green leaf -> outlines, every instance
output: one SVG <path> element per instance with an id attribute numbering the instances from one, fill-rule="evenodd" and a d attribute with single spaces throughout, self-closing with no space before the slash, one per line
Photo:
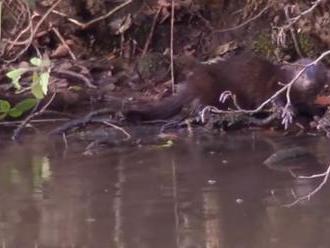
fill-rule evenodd
<path id="1" fill-rule="evenodd" d="M 20 117 L 23 113 L 22 111 L 14 107 L 10 109 L 8 113 L 9 116 L 15 118 L 16 118 Z"/>
<path id="2" fill-rule="evenodd" d="M 11 106 L 9 102 L 5 100 L 0 100 L 0 112 L 2 113 L 6 113 L 10 110 Z"/>
<path id="3" fill-rule="evenodd" d="M 40 79 L 37 73 L 35 71 L 33 74 L 32 80 L 31 91 L 34 96 L 38 99 L 43 99 L 44 95 L 42 89 L 40 82 L 39 84 Z"/>
<path id="4" fill-rule="evenodd" d="M 30 63 L 35 66 L 39 67 L 42 66 L 43 62 L 40 58 L 34 57 L 30 59 Z"/>
<path id="5" fill-rule="evenodd" d="M 26 70 L 27 69 L 19 68 L 18 69 L 14 69 L 6 73 L 6 76 L 13 80 L 14 80 L 22 75 Z"/>
<path id="6" fill-rule="evenodd" d="M 39 83 L 41 86 L 42 92 L 45 94 L 43 95 L 47 95 L 48 90 L 49 80 L 50 75 L 49 72 L 44 72 L 40 74 L 39 79 L 40 80 Z"/>
<path id="7" fill-rule="evenodd" d="M 34 98 L 27 98 L 16 104 L 13 108 L 17 109 L 24 113 L 25 112 L 33 108 L 38 102 L 38 100 Z"/>
<path id="8" fill-rule="evenodd" d="M 40 84 L 33 84 L 31 87 L 31 91 L 34 96 L 38 99 L 43 99 L 44 97 L 44 95 Z"/>
<path id="9" fill-rule="evenodd" d="M 17 68 L 19 69 L 15 69 L 10 71 L 6 74 L 7 77 L 11 79 L 12 83 L 16 89 L 20 90 L 21 89 L 21 85 L 20 85 L 19 81 L 21 78 L 22 74 L 23 74 L 28 70 L 24 68 Z"/>

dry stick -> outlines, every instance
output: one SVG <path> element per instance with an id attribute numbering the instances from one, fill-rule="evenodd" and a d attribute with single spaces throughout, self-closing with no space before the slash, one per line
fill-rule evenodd
<path id="1" fill-rule="evenodd" d="M 285 206 L 283 207 L 291 207 L 295 205 L 304 200 L 309 199 L 314 195 L 321 190 L 321 188 L 325 185 L 328 180 L 330 172 L 330 165 L 325 172 L 321 174 L 313 175 L 310 177 L 299 177 L 297 178 L 306 179 L 310 179 L 318 177 L 324 176 L 323 180 L 322 181 L 316 188 L 306 195 L 302 196 L 303 197 L 298 197 L 296 200 L 291 203 L 283 205 Z"/>
<path id="2" fill-rule="evenodd" d="M 106 19 L 116 12 L 122 8 L 126 6 L 132 2 L 132 0 L 129 0 L 120 5 L 116 7 L 112 10 L 106 14 L 97 18 L 94 19 L 90 21 L 83 25 L 83 29 L 84 29 L 90 26 L 95 23 L 100 21 Z"/>
<path id="3" fill-rule="evenodd" d="M 290 32 L 294 45 L 295 49 L 297 53 L 302 59 L 303 55 L 301 51 L 300 47 L 296 34 L 295 30 L 291 25 L 289 28 Z M 290 19 L 289 10 L 288 6 L 285 6 L 284 10 L 286 18 L 288 23 L 290 23 Z"/>
<path id="4" fill-rule="evenodd" d="M 43 113 L 47 109 L 54 99 L 56 95 L 56 93 L 55 91 L 47 103 L 38 111 L 31 114 L 24 120 L 21 123 L 18 127 L 19 128 L 15 129 L 14 133 L 11 138 L 14 141 L 16 141 L 19 134 L 22 130 L 29 122 L 31 119 Z"/>
<path id="5" fill-rule="evenodd" d="M 283 33 L 288 29 L 290 30 L 294 43 L 296 49 L 299 56 L 302 57 L 303 57 L 301 54 L 298 44 L 295 33 L 294 29 L 292 27 L 299 19 L 313 11 L 323 0 L 317 0 L 311 7 L 301 13 L 297 16 L 292 18 L 289 18 L 289 16 L 287 12 L 287 7 L 285 7 L 285 12 L 288 24 L 279 28 L 279 34 Z"/>
<path id="6" fill-rule="evenodd" d="M 32 34 L 32 21 L 35 16 L 36 15 L 32 15 L 31 17 L 31 13 L 29 7 L 28 8 L 27 3 L 25 3 L 26 5 L 26 9 L 28 13 L 28 17 L 29 21 L 27 26 L 17 35 L 14 41 L 8 40 L 6 41 L 10 44 L 11 44 L 8 48 L 9 50 L 13 48 L 13 46 L 20 45 L 25 45 L 27 43 L 28 39 L 24 41 L 20 42 L 18 40 L 22 37 L 20 36 L 24 35 L 29 29 Z"/>
<path id="7" fill-rule="evenodd" d="M 64 145 L 64 150 L 65 152 L 68 148 L 69 147 L 67 138 L 66 133 L 62 133 L 62 138 Z"/>
<path id="8" fill-rule="evenodd" d="M 0 3 L 0 43 L 2 39 L 2 9 L 3 5 L 1 0 Z"/>
<path id="9" fill-rule="evenodd" d="M 107 121 L 98 121 L 96 122 L 101 123 L 107 126 L 109 126 L 117 130 L 118 130 L 123 133 L 126 137 L 126 138 L 119 142 L 127 141 L 130 140 L 132 136 L 123 128 L 116 125 Z M 87 152 L 96 145 L 109 140 L 109 138 L 108 137 L 104 137 L 100 139 L 98 139 L 92 142 L 86 147 L 85 152 Z"/>
<path id="10" fill-rule="evenodd" d="M 162 7 L 159 7 L 158 10 L 155 15 L 153 21 L 150 32 L 149 34 L 146 42 L 141 56 L 143 57 L 146 53 L 147 52 L 153 36 L 154 32 L 157 22 L 159 15 L 162 9 Z"/>
<path id="11" fill-rule="evenodd" d="M 77 60 L 77 59 L 75 55 L 72 51 L 68 44 L 66 43 L 64 39 L 60 33 L 57 28 L 53 27 L 52 30 L 58 38 L 68 52 L 73 60 Z"/>
<path id="12" fill-rule="evenodd" d="M 38 30 L 41 25 L 45 20 L 51 12 L 62 0 L 59 0 L 53 4 L 46 12 L 42 17 L 38 23 L 36 25 L 34 29 L 31 27 L 32 32 L 31 33 L 28 39 L 26 40 L 27 42 L 26 46 L 12 59 L 10 60 L 5 61 L 7 62 L 11 62 L 15 61 L 24 53 L 25 53 L 28 48 L 29 48 L 33 41 L 33 39 Z"/>
<path id="13" fill-rule="evenodd" d="M 30 25 L 20 32 L 20 34 L 16 37 L 14 41 L 12 41 L 8 40 L 7 42 L 12 45 L 9 47 L 12 48 L 14 46 L 20 46 L 25 45 L 29 40 L 29 36 L 26 40 L 20 41 L 18 41 L 19 38 L 24 34 L 25 34 L 28 29 L 31 29 L 32 25 L 32 24 L 34 17 L 40 17 L 41 15 L 39 13 L 33 12 L 34 14 L 30 17 L 30 21 L 29 23 Z M 36 33 L 34 37 L 36 37 L 38 38 L 43 36 L 47 34 L 51 29 L 50 27 L 49 29 L 40 31 L 41 32 Z"/>
<path id="14" fill-rule="evenodd" d="M 82 29 L 85 29 L 94 24 L 97 22 L 104 20 L 108 18 L 116 12 L 129 4 L 134 0 L 127 0 L 127 1 L 119 5 L 110 11 L 106 14 L 98 17 L 86 23 L 83 23 L 77 20 L 67 16 L 67 15 L 61 12 L 54 10 L 52 11 L 53 13 L 61 16 L 67 18 L 67 20 L 74 24 L 78 26 Z"/>
<path id="15" fill-rule="evenodd" d="M 268 5 L 264 8 L 256 15 L 242 23 L 236 26 L 224 29 L 216 30 L 212 31 L 215 33 L 220 33 L 224 32 L 231 31 L 241 28 L 251 22 L 255 20 L 264 14 L 270 7 L 270 5 Z"/>
<path id="16" fill-rule="evenodd" d="M 174 0 L 172 0 L 171 3 L 171 29 L 170 46 L 170 56 L 171 62 L 170 60 L 171 74 L 171 80 L 172 90 L 172 94 L 174 94 L 175 90 L 174 79 L 174 60 L 173 56 L 174 44 L 174 13 L 175 15 L 174 8 Z"/>
<path id="17" fill-rule="evenodd" d="M 43 119 L 31 120 L 30 123 L 46 123 L 59 122 L 71 120 L 68 118 L 50 118 L 48 119 Z M 23 122 L 21 121 L 2 121 L 1 123 L 0 121 L 0 126 L 6 126 L 19 125 Z"/>
<path id="18" fill-rule="evenodd" d="M 52 71 L 52 74 L 59 76 L 65 77 L 65 76 L 80 80 L 82 82 L 89 88 L 97 88 L 97 86 L 92 83 L 87 77 L 80 73 L 64 69 L 56 69 Z"/>
<path id="19" fill-rule="evenodd" d="M 284 28 L 288 28 L 290 27 L 294 24 L 302 17 L 308 14 L 314 10 L 322 1 L 325 1 L 323 0 L 318 0 L 316 1 L 315 1 L 311 7 L 301 13 L 297 16 L 290 19 L 290 23 Z"/>
<path id="20" fill-rule="evenodd" d="M 102 123 L 104 123 L 104 124 L 113 128 L 120 131 L 126 136 L 126 140 L 130 139 L 131 137 L 131 136 L 125 129 L 118 126 L 114 124 L 107 121 L 103 121 Z"/>
<path id="21" fill-rule="evenodd" d="M 326 56 L 330 54 L 330 50 L 327 50 L 327 51 L 323 53 L 316 59 L 312 62 L 308 64 L 296 74 L 294 78 L 287 84 L 282 87 L 281 89 L 276 92 L 269 98 L 262 103 L 256 108 L 251 110 L 248 110 L 240 108 L 237 110 L 230 110 L 232 111 L 225 110 L 221 110 L 213 106 L 206 106 L 201 112 L 202 121 L 206 120 L 205 119 L 205 113 L 208 111 L 212 111 L 216 113 L 247 113 L 251 114 L 256 113 L 263 109 L 264 107 L 281 94 L 285 91 L 286 91 L 286 95 L 287 103 L 285 107 L 283 108 L 287 108 L 291 103 L 290 96 L 290 90 L 292 86 L 296 81 L 309 66 L 315 65 L 320 61 Z"/>
<path id="22" fill-rule="evenodd" d="M 84 125 L 90 122 L 91 123 L 100 123 L 104 124 L 103 121 L 93 120 L 92 118 L 97 115 L 103 114 L 107 114 L 113 111 L 112 110 L 111 108 L 104 108 L 102 109 L 101 109 L 91 112 L 83 117 L 78 119 L 74 119 L 70 121 L 59 127 L 58 127 L 54 130 L 53 130 L 48 134 L 60 134 L 72 128 L 80 125 Z"/>

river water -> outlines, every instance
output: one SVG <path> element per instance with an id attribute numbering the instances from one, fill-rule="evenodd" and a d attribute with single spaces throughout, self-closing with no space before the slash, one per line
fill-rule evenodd
<path id="1" fill-rule="evenodd" d="M 0 247 L 6 248 L 65 247 L 173 248 L 177 247 L 188 248 L 266 248 L 270 247 L 293 248 L 328 248 L 330 243 L 330 181 L 308 199 L 289 205 L 300 197 L 307 196 L 322 183 L 322 178 L 310 179 L 302 179 L 295 177 L 301 175 L 308 176 L 326 171 L 330 163 L 329 140 L 323 137 L 286 137 L 258 132 L 224 134 L 210 137 L 189 138 L 175 142 L 172 146 L 158 145 L 124 148 L 120 150 L 106 147 L 99 153 L 92 155 L 84 155 L 70 143 L 67 149 L 47 138 L 32 138 L 20 144 L 2 141 L 0 172 Z M 289 164 L 267 167 L 262 162 L 273 153 L 281 149 L 289 148 L 297 145 L 306 148 L 314 156 L 293 159 Z"/>

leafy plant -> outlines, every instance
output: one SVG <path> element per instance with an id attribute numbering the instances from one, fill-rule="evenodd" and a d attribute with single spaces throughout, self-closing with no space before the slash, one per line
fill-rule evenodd
<path id="1" fill-rule="evenodd" d="M 41 58 L 32 57 L 28 66 L 24 66 L 12 70 L 7 73 L 6 76 L 11 79 L 11 82 L 15 88 L 19 91 L 23 88 L 20 82 L 22 75 L 29 72 L 32 73 L 32 81 L 29 87 L 31 92 L 35 98 L 29 98 L 25 99 L 13 106 L 9 102 L 5 100 L 0 100 L 0 120 L 1 120 L 8 116 L 15 118 L 22 116 L 22 114 L 30 110 L 42 99 L 47 95 L 49 83 L 50 73 L 50 61 L 47 57 Z"/>
<path id="2" fill-rule="evenodd" d="M 50 74 L 50 61 L 47 57 L 41 58 L 32 57 L 30 61 L 31 65 L 24 67 L 17 68 L 10 71 L 5 75 L 10 78 L 13 85 L 17 90 L 21 90 L 22 86 L 20 82 L 22 75 L 28 72 L 32 72 L 31 92 L 35 97 L 35 98 L 40 100 L 44 98 L 47 94 L 48 90 Z"/>
<path id="3" fill-rule="evenodd" d="M 21 116 L 21 115 L 34 107 L 35 107 L 38 102 L 39 101 L 35 98 L 27 98 L 18 103 L 14 106 L 12 107 L 10 103 L 8 101 L 4 100 L 0 100 L 0 120 L 4 119 L 5 117 L 9 116 L 13 118 L 17 118 Z"/>

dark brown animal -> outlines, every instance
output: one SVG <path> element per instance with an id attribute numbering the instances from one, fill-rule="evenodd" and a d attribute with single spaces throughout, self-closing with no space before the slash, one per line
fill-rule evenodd
<path id="1" fill-rule="evenodd" d="M 211 105 L 223 109 L 228 107 L 228 101 L 224 104 L 219 102 L 219 96 L 225 91 L 229 91 L 236 95 L 237 102 L 239 106 L 245 109 L 252 109 L 257 107 L 271 96 L 285 84 L 291 81 L 296 74 L 302 67 L 298 65 L 293 66 L 289 65 L 281 66 L 250 54 L 244 53 L 245 54 L 235 55 L 225 61 L 221 61 L 211 64 L 206 64 L 196 63 L 192 67 L 190 75 L 187 78 L 187 83 L 182 91 L 178 94 L 161 101 L 157 103 L 135 109 L 130 109 L 124 113 L 128 120 L 144 120 L 165 119 L 171 117 L 179 112 L 184 105 L 197 98 L 204 105 Z M 322 64 L 309 67 L 303 74 L 294 84 L 291 90 L 291 98 L 293 105 L 300 104 L 311 104 L 316 96 L 324 86 L 327 80 L 327 70 Z M 284 107 L 286 101 L 284 93 L 275 101 Z M 303 59 L 297 62 L 306 65 L 312 61 L 308 59 Z"/>
<path id="2" fill-rule="evenodd" d="M 328 82 L 329 78 L 328 69 L 321 63 L 316 64 L 318 65 L 313 65 L 306 68 L 305 70 L 293 85 L 290 96 L 294 105 L 299 108 L 299 106 L 303 105 L 305 106 L 313 104 L 316 97 L 318 95 Z M 294 64 L 290 64 L 281 66 L 284 77 L 285 83 L 292 80 L 305 66 L 312 63 L 314 61 L 311 59 L 305 58 L 297 60 Z"/>

